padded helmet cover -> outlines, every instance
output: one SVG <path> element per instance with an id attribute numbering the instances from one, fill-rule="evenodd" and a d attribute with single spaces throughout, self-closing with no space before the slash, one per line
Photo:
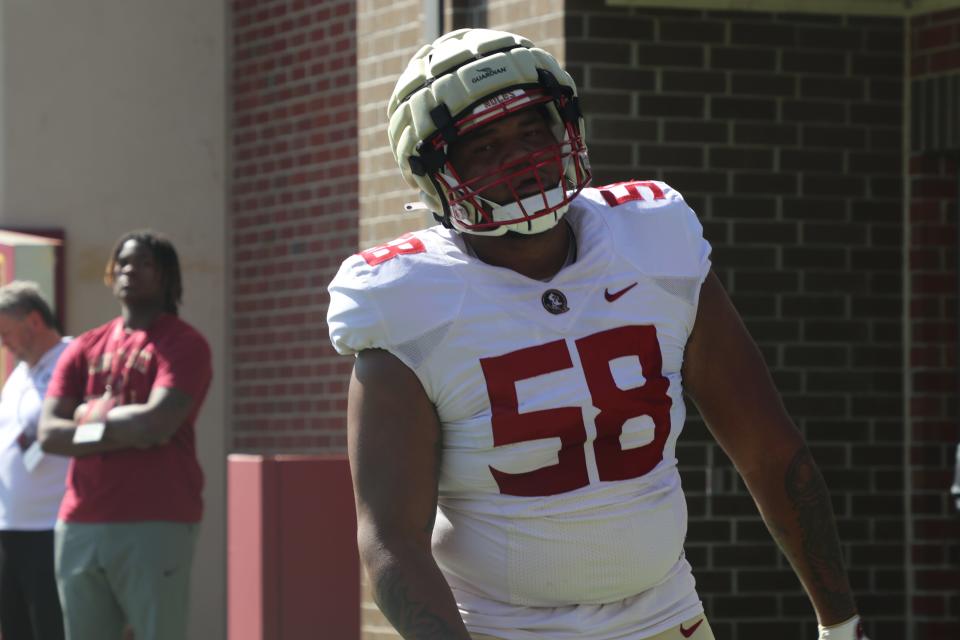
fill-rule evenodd
<path id="1" fill-rule="evenodd" d="M 463 29 L 446 34 L 417 52 L 399 78 L 388 105 L 390 145 L 406 182 L 420 191 L 421 201 L 446 225 L 458 231 L 484 235 L 500 235 L 509 231 L 539 234 L 557 223 L 574 197 L 590 182 L 589 162 L 582 137 L 583 123 L 573 79 L 548 52 L 535 47 L 531 41 L 512 33 L 483 29 Z M 540 186 L 540 193 L 523 197 L 514 192 L 517 201 L 504 205 L 486 199 L 470 186 L 490 187 L 491 179 L 462 181 L 447 157 L 447 147 L 463 133 L 525 109 L 543 105 L 557 144 L 498 170 L 501 174 L 530 172 Z M 540 169 L 552 162 L 559 164 L 560 184 L 542 185 Z"/>

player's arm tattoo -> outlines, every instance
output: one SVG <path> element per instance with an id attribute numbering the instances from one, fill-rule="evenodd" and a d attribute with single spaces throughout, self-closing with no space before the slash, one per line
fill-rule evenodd
<path id="1" fill-rule="evenodd" d="M 376 580 L 374 591 L 375 600 L 380 609 L 402 637 L 408 640 L 446 640 L 463 637 L 462 632 L 454 628 L 446 621 L 431 611 L 426 603 L 420 602 L 411 597 L 404 577 L 388 570 Z"/>
<path id="2" fill-rule="evenodd" d="M 841 617 L 851 615 L 855 610 L 855 604 L 848 584 L 828 491 L 825 482 L 808 449 L 804 446 L 796 453 L 788 466 L 785 476 L 785 489 L 791 508 L 795 515 L 794 530 L 799 539 L 799 548 L 785 543 L 789 536 L 785 527 L 778 526 L 771 529 L 781 547 L 791 558 L 794 566 L 807 566 L 807 578 L 818 594 L 817 600 L 830 609 L 831 614 Z"/>

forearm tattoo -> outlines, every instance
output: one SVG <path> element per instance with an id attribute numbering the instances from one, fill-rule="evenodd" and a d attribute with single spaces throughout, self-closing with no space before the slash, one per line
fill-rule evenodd
<path id="1" fill-rule="evenodd" d="M 462 637 L 462 632 L 450 626 L 448 622 L 429 610 L 428 605 L 411 598 L 403 577 L 389 571 L 375 582 L 375 600 L 380 609 L 405 640 L 445 640 Z"/>
<path id="2" fill-rule="evenodd" d="M 817 601 L 838 616 L 852 615 L 855 608 L 847 580 L 828 491 L 822 476 L 807 448 L 803 447 L 795 455 L 788 467 L 785 477 L 785 489 L 791 506 L 796 515 L 795 529 L 800 539 L 800 548 L 792 550 L 801 556 L 793 559 L 798 567 L 806 565 L 811 586 L 817 591 Z M 778 526 L 775 531 L 781 542 L 785 542 L 786 531 Z M 782 548 L 789 553 L 790 546 L 781 544 Z"/>

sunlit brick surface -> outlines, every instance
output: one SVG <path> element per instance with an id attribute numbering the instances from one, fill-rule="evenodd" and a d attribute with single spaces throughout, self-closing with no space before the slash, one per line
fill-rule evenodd
<path id="1" fill-rule="evenodd" d="M 232 451 L 310 452 L 343 450 L 346 378 L 351 362 L 334 354 L 327 337 L 325 318 L 328 299 L 325 288 L 342 259 L 357 249 L 358 171 L 355 3 L 347 0 L 235 0 L 232 5 L 232 171 L 230 243 L 233 255 L 232 293 L 233 395 Z"/>

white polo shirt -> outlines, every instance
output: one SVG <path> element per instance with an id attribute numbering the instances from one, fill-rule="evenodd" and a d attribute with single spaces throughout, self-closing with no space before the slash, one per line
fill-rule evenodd
<path id="1" fill-rule="evenodd" d="M 21 434 L 26 433 L 30 441 L 35 440 L 44 395 L 57 361 L 70 339 L 65 337 L 55 346 L 42 356 L 35 366 L 30 367 L 24 362 L 18 363 L 0 392 L 0 530 L 48 530 L 54 527 L 59 506 L 65 490 L 65 480 L 70 458 L 46 453 L 32 470 L 28 470 L 24 458 L 25 452 L 18 441 Z"/>

